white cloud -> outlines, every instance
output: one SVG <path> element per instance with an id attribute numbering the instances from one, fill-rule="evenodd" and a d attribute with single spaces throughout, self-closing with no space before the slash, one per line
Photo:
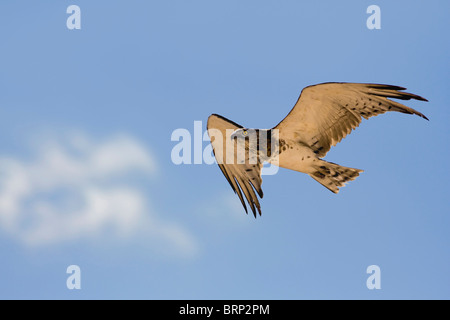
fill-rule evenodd
<path id="1" fill-rule="evenodd" d="M 95 142 L 83 134 L 76 134 L 53 140 L 39 141 L 34 159 L 22 160 L 14 157 L 0 156 L 0 230 L 24 244 L 30 246 L 52 245 L 70 241 L 113 234 L 120 238 L 148 236 L 158 250 L 166 249 L 187 255 L 195 253 L 197 245 L 194 239 L 183 227 L 171 221 L 162 220 L 150 206 L 149 199 L 152 195 L 146 194 L 139 185 L 133 182 L 133 177 L 145 175 L 150 179 L 156 174 L 156 162 L 148 150 L 136 140 L 127 136 L 119 135 L 102 142 Z"/>

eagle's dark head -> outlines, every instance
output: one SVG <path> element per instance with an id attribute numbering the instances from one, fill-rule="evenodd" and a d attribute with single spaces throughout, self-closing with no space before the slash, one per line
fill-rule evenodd
<path id="1" fill-rule="evenodd" d="M 249 155 L 256 155 L 263 161 L 271 155 L 270 148 L 271 150 L 272 130 L 260 129 L 239 128 L 232 133 L 231 138 L 232 140 L 236 141 L 238 149 L 249 153 Z"/>
<path id="2" fill-rule="evenodd" d="M 232 139 L 249 139 L 257 136 L 258 135 L 260 130 L 258 129 L 243 128 L 239 128 L 234 131 L 231 136 Z"/>

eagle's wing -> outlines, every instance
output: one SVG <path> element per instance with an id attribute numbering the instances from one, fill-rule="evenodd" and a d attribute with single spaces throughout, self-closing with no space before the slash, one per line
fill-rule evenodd
<path id="1" fill-rule="evenodd" d="M 426 99 L 414 94 L 398 91 L 406 89 L 401 87 L 380 84 L 344 83 L 324 83 L 304 88 L 295 106 L 290 112 L 274 129 L 279 129 L 279 136 L 298 141 L 310 146 L 319 157 L 325 156 L 328 151 L 361 123 L 362 117 L 366 119 L 390 111 L 394 111 L 411 114 L 415 114 L 428 120 L 424 114 L 387 98 L 393 98 L 405 100 L 413 99 L 427 101 Z"/>
<path id="2" fill-rule="evenodd" d="M 247 208 L 242 193 L 243 192 L 255 217 L 257 209 L 261 216 L 261 209 L 255 190 L 261 198 L 263 197 L 261 172 L 262 164 L 259 162 L 255 164 L 251 164 L 248 158 L 241 164 L 237 162 L 236 142 L 231 140 L 231 135 L 235 129 L 243 127 L 219 115 L 213 114 L 208 119 L 207 127 L 216 160 L 222 172 L 235 192 L 239 197 L 244 209 L 248 213 Z"/>

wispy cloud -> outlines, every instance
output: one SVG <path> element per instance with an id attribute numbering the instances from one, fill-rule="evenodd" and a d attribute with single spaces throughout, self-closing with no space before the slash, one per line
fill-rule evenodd
<path id="1" fill-rule="evenodd" d="M 158 250 L 174 250 L 185 255 L 193 254 L 196 250 L 196 242 L 186 229 L 173 221 L 164 220 L 151 206 L 152 195 L 145 192 L 135 178 L 143 175 L 153 180 L 157 171 L 156 162 L 150 151 L 135 139 L 124 135 L 117 135 L 102 141 L 94 141 L 85 135 L 78 133 L 55 139 L 47 139 L 38 143 L 34 157 L 25 160 L 15 156 L 0 155 L 0 230 L 27 246 L 38 246 L 53 245 L 93 237 L 112 234 L 119 238 L 148 236 Z"/>

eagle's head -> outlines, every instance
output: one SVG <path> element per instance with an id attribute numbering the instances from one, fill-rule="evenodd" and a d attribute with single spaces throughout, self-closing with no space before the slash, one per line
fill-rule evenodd
<path id="1" fill-rule="evenodd" d="M 235 141 L 237 143 L 238 149 L 240 146 L 244 150 L 251 150 L 256 152 L 257 150 L 258 138 L 258 129 L 240 128 L 233 132 L 231 136 L 231 140 Z"/>
<path id="2" fill-rule="evenodd" d="M 231 136 L 232 139 L 248 139 L 253 136 L 255 136 L 255 138 L 259 131 L 258 129 L 240 128 L 234 131 Z"/>
<path id="3" fill-rule="evenodd" d="M 272 130 L 258 129 L 240 128 L 232 132 L 231 139 L 237 143 L 238 152 L 240 151 L 244 152 L 248 152 L 250 157 L 255 156 L 264 160 L 270 155 L 271 133 Z"/>

